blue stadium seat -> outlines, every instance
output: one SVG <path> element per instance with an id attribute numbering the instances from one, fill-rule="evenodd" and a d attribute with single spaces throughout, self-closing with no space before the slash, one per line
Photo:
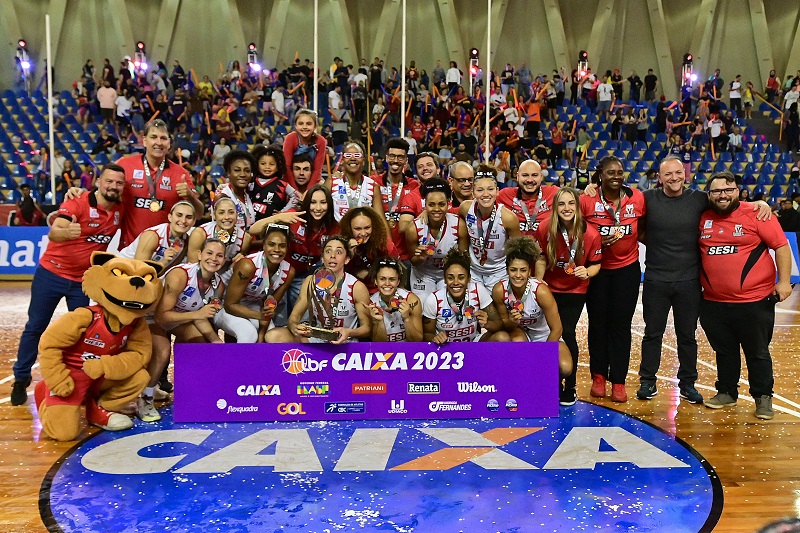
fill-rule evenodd
<path id="1" fill-rule="evenodd" d="M 755 185 L 757 181 L 755 175 L 751 174 L 745 174 L 747 175 L 743 176 L 742 183 L 744 185 Z"/>
<path id="2" fill-rule="evenodd" d="M 564 176 L 567 183 L 571 183 L 575 176 L 575 171 L 571 169 L 568 169 L 564 171 L 563 176 Z"/>
<path id="3" fill-rule="evenodd" d="M 707 181 L 707 177 L 705 173 L 700 173 L 699 171 L 695 176 L 693 180 L 693 183 L 698 186 L 705 185 Z"/>
<path id="4" fill-rule="evenodd" d="M 770 188 L 769 195 L 773 202 L 777 199 L 785 197 L 786 193 L 785 187 L 780 185 L 774 185 Z"/>
<path id="5" fill-rule="evenodd" d="M 625 140 L 621 140 L 623 141 L 620 141 L 620 149 L 629 151 L 632 149 L 632 145 L 629 141 Z"/>
<path id="6" fill-rule="evenodd" d="M 555 166 L 556 170 L 563 171 L 568 170 L 569 168 L 569 162 L 565 159 L 562 158 L 557 161 Z"/>
<path id="7" fill-rule="evenodd" d="M 656 156 L 655 152 L 650 149 L 648 149 L 642 154 L 641 159 L 645 161 L 655 161 L 656 157 Z"/>
<path id="8" fill-rule="evenodd" d="M 771 185 L 773 182 L 773 175 L 769 173 L 763 172 L 758 176 L 757 180 L 757 184 L 764 185 Z"/>
<path id="9" fill-rule="evenodd" d="M 722 161 L 718 161 L 714 166 L 713 168 L 715 173 L 723 172 L 727 171 L 727 167 L 725 163 Z"/>
<path id="10" fill-rule="evenodd" d="M 698 163 L 703 160 L 703 154 L 700 152 L 696 151 L 692 151 L 691 154 L 691 160 L 696 163 Z"/>
<path id="11" fill-rule="evenodd" d="M 733 162 L 730 167 L 729 170 L 732 174 L 736 175 L 740 175 L 744 173 L 744 166 L 739 162 Z"/>
<path id="12" fill-rule="evenodd" d="M 641 175 L 637 172 L 634 171 L 629 173 L 626 182 L 629 185 L 637 184 L 637 186 L 641 179 Z"/>
<path id="13" fill-rule="evenodd" d="M 787 152 L 782 152 L 780 155 L 780 162 L 783 163 L 789 164 L 793 163 L 793 158 L 791 154 Z"/>
<path id="14" fill-rule="evenodd" d="M 730 152 L 721 152 L 719 155 L 719 160 L 723 162 L 730 162 L 733 160 L 732 156 Z"/>
<path id="15" fill-rule="evenodd" d="M 703 162 L 700 162 L 697 168 L 698 173 L 699 172 L 708 173 L 712 172 L 712 166 L 710 162 L 706 161 L 701 161 Z"/>
<path id="16" fill-rule="evenodd" d="M 734 161 L 738 162 L 743 163 L 747 162 L 747 156 L 745 152 L 737 152 L 734 156 Z"/>
<path id="17" fill-rule="evenodd" d="M 774 175 L 773 179 L 773 183 L 779 185 L 786 185 L 788 182 L 787 175 L 786 173 L 776 172 Z"/>
<path id="18" fill-rule="evenodd" d="M 752 191 L 752 195 L 754 196 L 758 194 L 766 195 L 767 194 L 767 190 L 765 185 L 761 184 L 757 184 Z"/>

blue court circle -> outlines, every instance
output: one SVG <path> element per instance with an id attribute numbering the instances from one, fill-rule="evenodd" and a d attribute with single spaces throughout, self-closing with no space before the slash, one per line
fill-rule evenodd
<path id="1" fill-rule="evenodd" d="M 134 429 L 121 433 L 101 432 L 77 444 L 49 472 L 42 485 L 39 509 L 48 531 L 184 532 L 225 531 L 281 531 L 504 532 L 592 530 L 697 532 L 713 530 L 722 510 L 722 487 L 712 467 L 686 443 L 645 422 L 601 406 L 580 402 L 551 419 L 494 420 L 401 421 L 174 424 L 170 407 L 162 410 L 163 420 L 156 424 L 137 423 Z M 254 461 L 280 462 L 279 466 L 235 466 L 239 453 Z M 257 435 L 278 435 L 278 441 L 247 446 Z M 176 430 L 190 436 L 183 443 L 160 438 Z M 361 437 L 379 434 L 377 445 Z M 138 470 L 141 463 L 148 473 L 124 473 Z M 481 438 L 494 442 L 476 447 Z M 587 464 L 587 457 L 595 457 L 595 464 Z M 232 450 L 225 458 L 219 450 Z"/>

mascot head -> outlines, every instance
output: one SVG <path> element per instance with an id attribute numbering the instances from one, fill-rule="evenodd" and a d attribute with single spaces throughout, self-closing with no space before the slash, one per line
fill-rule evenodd
<path id="1" fill-rule="evenodd" d="M 121 258 L 109 253 L 96 251 L 92 255 L 90 268 L 85 272 L 82 284 L 83 292 L 90 298 L 95 301 L 123 324 L 129 324 L 153 310 L 161 297 L 163 286 L 158 276 L 162 266 L 155 262 Z"/>

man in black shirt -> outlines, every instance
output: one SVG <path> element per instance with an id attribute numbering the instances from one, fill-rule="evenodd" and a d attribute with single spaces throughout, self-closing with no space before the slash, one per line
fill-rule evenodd
<path id="1" fill-rule="evenodd" d="M 658 78 L 654 74 L 652 69 L 648 69 L 648 72 L 644 79 L 645 99 L 648 103 L 655 101 L 658 81 Z"/>
<path id="2" fill-rule="evenodd" d="M 794 209 L 792 200 L 788 198 L 783 198 L 780 203 L 781 208 L 777 213 L 780 225 L 784 232 L 797 232 L 800 228 L 800 214 Z"/>

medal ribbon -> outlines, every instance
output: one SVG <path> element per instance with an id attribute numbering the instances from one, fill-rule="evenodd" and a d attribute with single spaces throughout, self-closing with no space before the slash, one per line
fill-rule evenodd
<path id="1" fill-rule="evenodd" d="M 527 202 L 520 198 L 516 198 L 515 200 L 521 208 L 526 221 L 526 231 L 533 231 L 535 223 L 542 205 L 542 200 L 543 194 L 540 186 L 537 199 L 534 206 L 535 208 L 532 215 L 529 212 L 527 208 Z"/>
<path id="2" fill-rule="evenodd" d="M 442 226 L 440 228 L 436 237 L 434 238 L 429 224 L 428 226 L 428 234 L 427 243 L 423 243 L 425 244 L 434 246 L 434 251 L 437 249 L 445 231 L 447 223 L 446 217 L 442 222 Z"/>
<path id="3" fill-rule="evenodd" d="M 575 258 L 578 246 L 578 240 L 576 239 L 570 244 L 569 234 L 565 228 L 559 224 L 561 230 L 561 234 L 566 246 L 569 251 L 569 263 L 575 264 Z"/>
<path id="4" fill-rule="evenodd" d="M 477 207 L 475 208 L 478 239 L 478 246 L 481 251 L 481 258 L 488 254 L 486 246 L 487 247 L 491 232 L 497 213 L 497 207 L 496 203 L 493 207 L 491 215 L 488 222 L 488 227 L 486 232 L 484 235 L 482 220 L 479 215 L 479 211 Z"/>
<path id="5" fill-rule="evenodd" d="M 395 212 L 401 196 L 403 188 L 403 184 L 402 180 L 398 185 L 396 195 L 393 202 L 392 185 L 389 180 L 389 185 L 387 194 L 388 196 L 388 207 L 387 214 Z"/>
<path id="6" fill-rule="evenodd" d="M 161 177 L 165 167 L 166 158 L 163 159 L 159 167 L 154 181 L 153 179 L 150 170 L 149 164 L 145 155 L 142 157 L 143 163 L 145 176 L 148 184 L 149 194 L 151 202 L 156 201 L 156 182 L 160 182 Z"/>
<path id="7" fill-rule="evenodd" d="M 464 297 L 460 304 L 454 302 L 449 292 L 446 291 L 446 296 L 447 302 L 451 309 L 455 313 L 457 322 L 462 322 L 464 317 L 463 312 L 464 307 L 467 301 L 468 294 L 465 293 Z"/>
<path id="8" fill-rule="evenodd" d="M 516 299 L 512 288 L 510 278 L 508 281 L 508 294 L 509 298 L 508 301 L 512 304 L 518 301 L 523 302 L 523 305 L 530 291 L 532 284 L 530 279 L 527 281 L 525 289 L 520 299 Z"/>
<path id="9" fill-rule="evenodd" d="M 613 207 L 613 203 L 607 202 L 601 188 L 600 195 L 601 201 L 606 211 L 609 215 L 614 221 L 616 226 L 620 226 L 620 220 L 622 204 L 622 195 L 620 195 L 619 206 L 616 212 Z"/>

